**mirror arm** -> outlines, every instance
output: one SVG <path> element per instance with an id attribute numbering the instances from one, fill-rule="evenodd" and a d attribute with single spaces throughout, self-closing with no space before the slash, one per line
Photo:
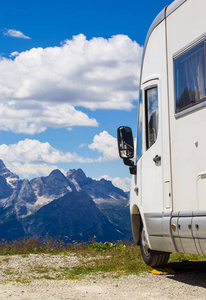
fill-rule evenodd
<path id="1" fill-rule="evenodd" d="M 134 162 L 128 158 L 123 158 L 123 161 L 125 165 L 130 166 L 134 166 Z"/>
<path id="2" fill-rule="evenodd" d="M 131 176 L 132 175 L 136 175 L 137 174 L 137 170 L 136 165 L 131 166 L 129 168 Z"/>
<path id="3" fill-rule="evenodd" d="M 123 161 L 125 165 L 129 166 L 130 172 L 130 174 L 135 175 L 136 175 L 136 165 L 133 164 L 135 163 L 131 160 L 127 158 L 124 158 Z"/>

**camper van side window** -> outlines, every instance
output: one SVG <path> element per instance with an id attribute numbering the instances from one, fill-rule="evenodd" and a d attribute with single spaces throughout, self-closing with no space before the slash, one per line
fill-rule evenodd
<path id="1" fill-rule="evenodd" d="M 186 52 L 179 56 L 174 60 L 175 78 L 175 94 L 176 100 L 175 105 L 175 113 L 178 113 L 194 106 L 206 100 L 206 85 L 205 62 L 206 62 L 205 57 L 205 41 L 203 41 Z"/>
<path id="2" fill-rule="evenodd" d="M 145 101 L 146 121 L 146 145 L 147 149 L 151 147 L 155 142 L 157 138 L 158 130 L 158 114 L 159 116 L 158 107 L 158 91 L 157 87 L 153 87 L 148 89 L 145 91 Z"/>
<path id="3" fill-rule="evenodd" d="M 138 122 L 137 139 L 137 160 L 139 160 L 139 159 L 142 155 L 142 92 L 141 90 L 140 95 L 138 109 Z"/>

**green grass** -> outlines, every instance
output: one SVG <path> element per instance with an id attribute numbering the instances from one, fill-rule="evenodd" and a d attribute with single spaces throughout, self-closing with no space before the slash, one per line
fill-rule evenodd
<path id="1" fill-rule="evenodd" d="M 42 253 L 57 254 L 66 251 L 70 248 L 74 247 L 74 245 L 72 244 L 65 244 L 62 240 L 55 238 L 51 238 L 43 239 L 33 236 L 35 237 L 32 237 L 24 238 L 12 241 L 8 241 L 3 239 L 0 242 L 0 255 L 13 255 L 18 254 L 25 255 L 33 253 L 34 254 Z"/>

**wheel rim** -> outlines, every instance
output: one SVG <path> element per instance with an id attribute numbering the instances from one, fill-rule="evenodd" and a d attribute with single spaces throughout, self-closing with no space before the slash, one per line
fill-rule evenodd
<path id="1" fill-rule="evenodd" d="M 143 227 L 142 232 L 142 247 L 144 252 L 146 256 L 149 256 L 150 254 L 150 250 L 146 235 L 145 230 Z"/>

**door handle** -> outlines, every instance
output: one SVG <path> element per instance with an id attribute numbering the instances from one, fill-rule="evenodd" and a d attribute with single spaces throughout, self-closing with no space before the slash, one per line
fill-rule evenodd
<path id="1" fill-rule="evenodd" d="M 161 156 L 157 155 L 153 158 L 153 160 L 156 164 L 160 162 L 161 160 Z"/>

